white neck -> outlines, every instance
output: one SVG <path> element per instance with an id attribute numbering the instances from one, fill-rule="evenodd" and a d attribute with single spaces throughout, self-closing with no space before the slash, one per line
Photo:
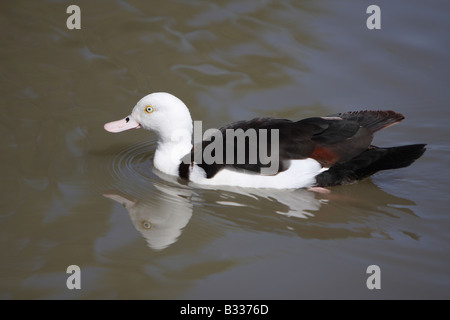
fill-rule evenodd
<path id="1" fill-rule="evenodd" d="M 175 132 L 170 139 L 160 136 L 158 142 L 154 157 L 153 163 L 155 168 L 162 172 L 167 174 L 172 175 L 178 176 L 178 169 L 183 157 L 187 154 L 191 152 L 192 146 L 191 141 L 191 137 L 192 133 L 188 130 L 179 130 L 179 132 Z"/>

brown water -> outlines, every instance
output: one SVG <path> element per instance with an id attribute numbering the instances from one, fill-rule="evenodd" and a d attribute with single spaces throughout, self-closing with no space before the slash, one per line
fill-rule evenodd
<path id="1" fill-rule="evenodd" d="M 76 1 L 81 9 L 81 30 L 68 30 L 66 25 L 68 1 L 2 1 L 0 5 L 0 132 L 1 138 L 0 299 L 107 299 L 198 299 L 411 298 L 450 298 L 449 128 L 450 100 L 450 4 L 444 1 L 376 0 L 381 9 L 381 30 L 366 29 L 366 9 L 373 1 L 124 1 Z M 366 108 L 393 109 L 406 115 L 405 121 L 378 134 L 374 144 L 388 146 L 412 143 L 429 143 L 426 154 L 409 168 L 381 173 L 355 185 L 332 188 L 328 196 L 305 191 L 203 190 L 167 181 L 153 172 L 151 163 L 156 137 L 143 129 L 114 135 L 103 131 L 103 123 L 126 116 L 139 98 L 153 91 L 169 91 L 186 102 L 195 120 L 203 120 L 204 128 L 220 126 L 229 122 L 259 116 L 287 117 L 293 119 Z M 68 265 L 78 265 L 81 270 L 81 290 L 69 290 L 66 285 Z M 368 265 L 379 265 L 381 272 L 381 289 L 369 290 L 366 285 Z"/>

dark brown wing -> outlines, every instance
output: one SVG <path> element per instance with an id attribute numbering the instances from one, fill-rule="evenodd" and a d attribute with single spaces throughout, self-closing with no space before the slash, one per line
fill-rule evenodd
<path id="1" fill-rule="evenodd" d="M 208 178 L 212 177 L 219 171 L 228 166 L 260 173 L 261 168 L 268 167 L 258 159 L 251 158 L 250 149 L 255 147 L 255 142 L 258 146 L 261 138 L 258 134 L 256 140 L 251 144 L 249 139 L 245 139 L 245 146 L 241 150 L 245 150 L 245 163 L 237 163 L 237 139 L 234 139 L 234 156 L 232 164 L 227 164 L 226 158 L 227 152 L 227 135 L 238 130 L 245 134 L 250 128 L 259 133 L 265 133 L 260 129 L 266 129 L 267 136 L 266 145 L 269 152 L 272 146 L 272 130 L 278 130 L 278 159 L 279 167 L 277 173 L 289 168 L 290 160 L 312 158 L 316 160 L 325 167 L 329 167 L 337 163 L 343 163 L 362 153 L 370 146 L 374 132 L 404 119 L 401 115 L 391 111 L 362 111 L 337 114 L 323 118 L 319 117 L 310 118 L 294 122 L 286 119 L 258 118 L 248 121 L 241 121 L 233 123 L 220 129 L 223 146 L 222 152 L 223 160 L 213 163 L 204 162 L 197 164 L 204 169 Z M 192 164 L 195 152 L 204 152 L 207 148 L 211 149 L 211 144 L 216 140 L 212 137 L 211 141 L 203 141 L 200 146 L 194 146 L 190 156 Z M 180 176 L 188 179 L 189 165 L 185 160 L 180 167 Z M 198 155 L 195 159 L 199 160 Z"/>

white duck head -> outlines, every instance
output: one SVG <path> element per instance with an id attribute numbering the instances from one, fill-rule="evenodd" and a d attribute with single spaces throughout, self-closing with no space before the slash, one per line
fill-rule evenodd
<path id="1" fill-rule="evenodd" d="M 120 120 L 108 123 L 104 125 L 105 130 L 114 133 L 132 129 L 142 128 L 156 132 L 158 136 L 158 145 L 155 154 L 153 164 L 159 170 L 167 174 L 174 175 L 178 175 L 178 167 L 183 156 L 190 152 L 192 147 L 191 140 L 193 129 L 192 119 L 189 111 L 186 105 L 178 98 L 168 93 L 162 92 L 156 92 L 143 97 L 136 105 L 133 109 L 130 115 Z"/>

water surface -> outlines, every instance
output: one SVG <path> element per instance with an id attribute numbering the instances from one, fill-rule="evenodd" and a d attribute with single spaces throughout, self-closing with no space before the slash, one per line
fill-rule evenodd
<path id="1" fill-rule="evenodd" d="M 81 1 L 81 30 L 68 30 L 66 25 L 68 1 L 36 1 L 26 0 L 0 3 L 0 131 L 2 152 L 0 158 L 1 189 L 0 232 L 0 299 L 292 299 L 351 298 L 385 299 L 450 298 L 450 271 L 449 161 L 450 41 L 448 36 L 450 4 L 442 1 L 377 1 L 382 13 L 381 30 L 368 30 L 366 25 L 368 1 L 125 1 Z M 140 98 L 153 91 L 168 91 L 178 96 L 189 106 L 194 120 L 202 120 L 204 128 L 220 126 L 232 121 L 260 116 L 270 116 L 297 119 L 359 109 L 393 109 L 406 115 L 405 121 L 378 134 L 373 143 L 384 146 L 427 142 L 428 152 L 411 167 L 381 173 L 352 186 L 333 187 L 328 195 L 299 190 L 282 191 L 233 189 L 219 191 L 194 188 L 163 177 L 151 169 L 156 136 L 141 129 L 114 135 L 103 130 L 103 123 L 125 117 Z M 79 265 L 82 277 L 81 290 L 67 290 L 68 265 Z M 381 290 L 368 290 L 366 268 L 377 264 L 381 271 Z"/>

